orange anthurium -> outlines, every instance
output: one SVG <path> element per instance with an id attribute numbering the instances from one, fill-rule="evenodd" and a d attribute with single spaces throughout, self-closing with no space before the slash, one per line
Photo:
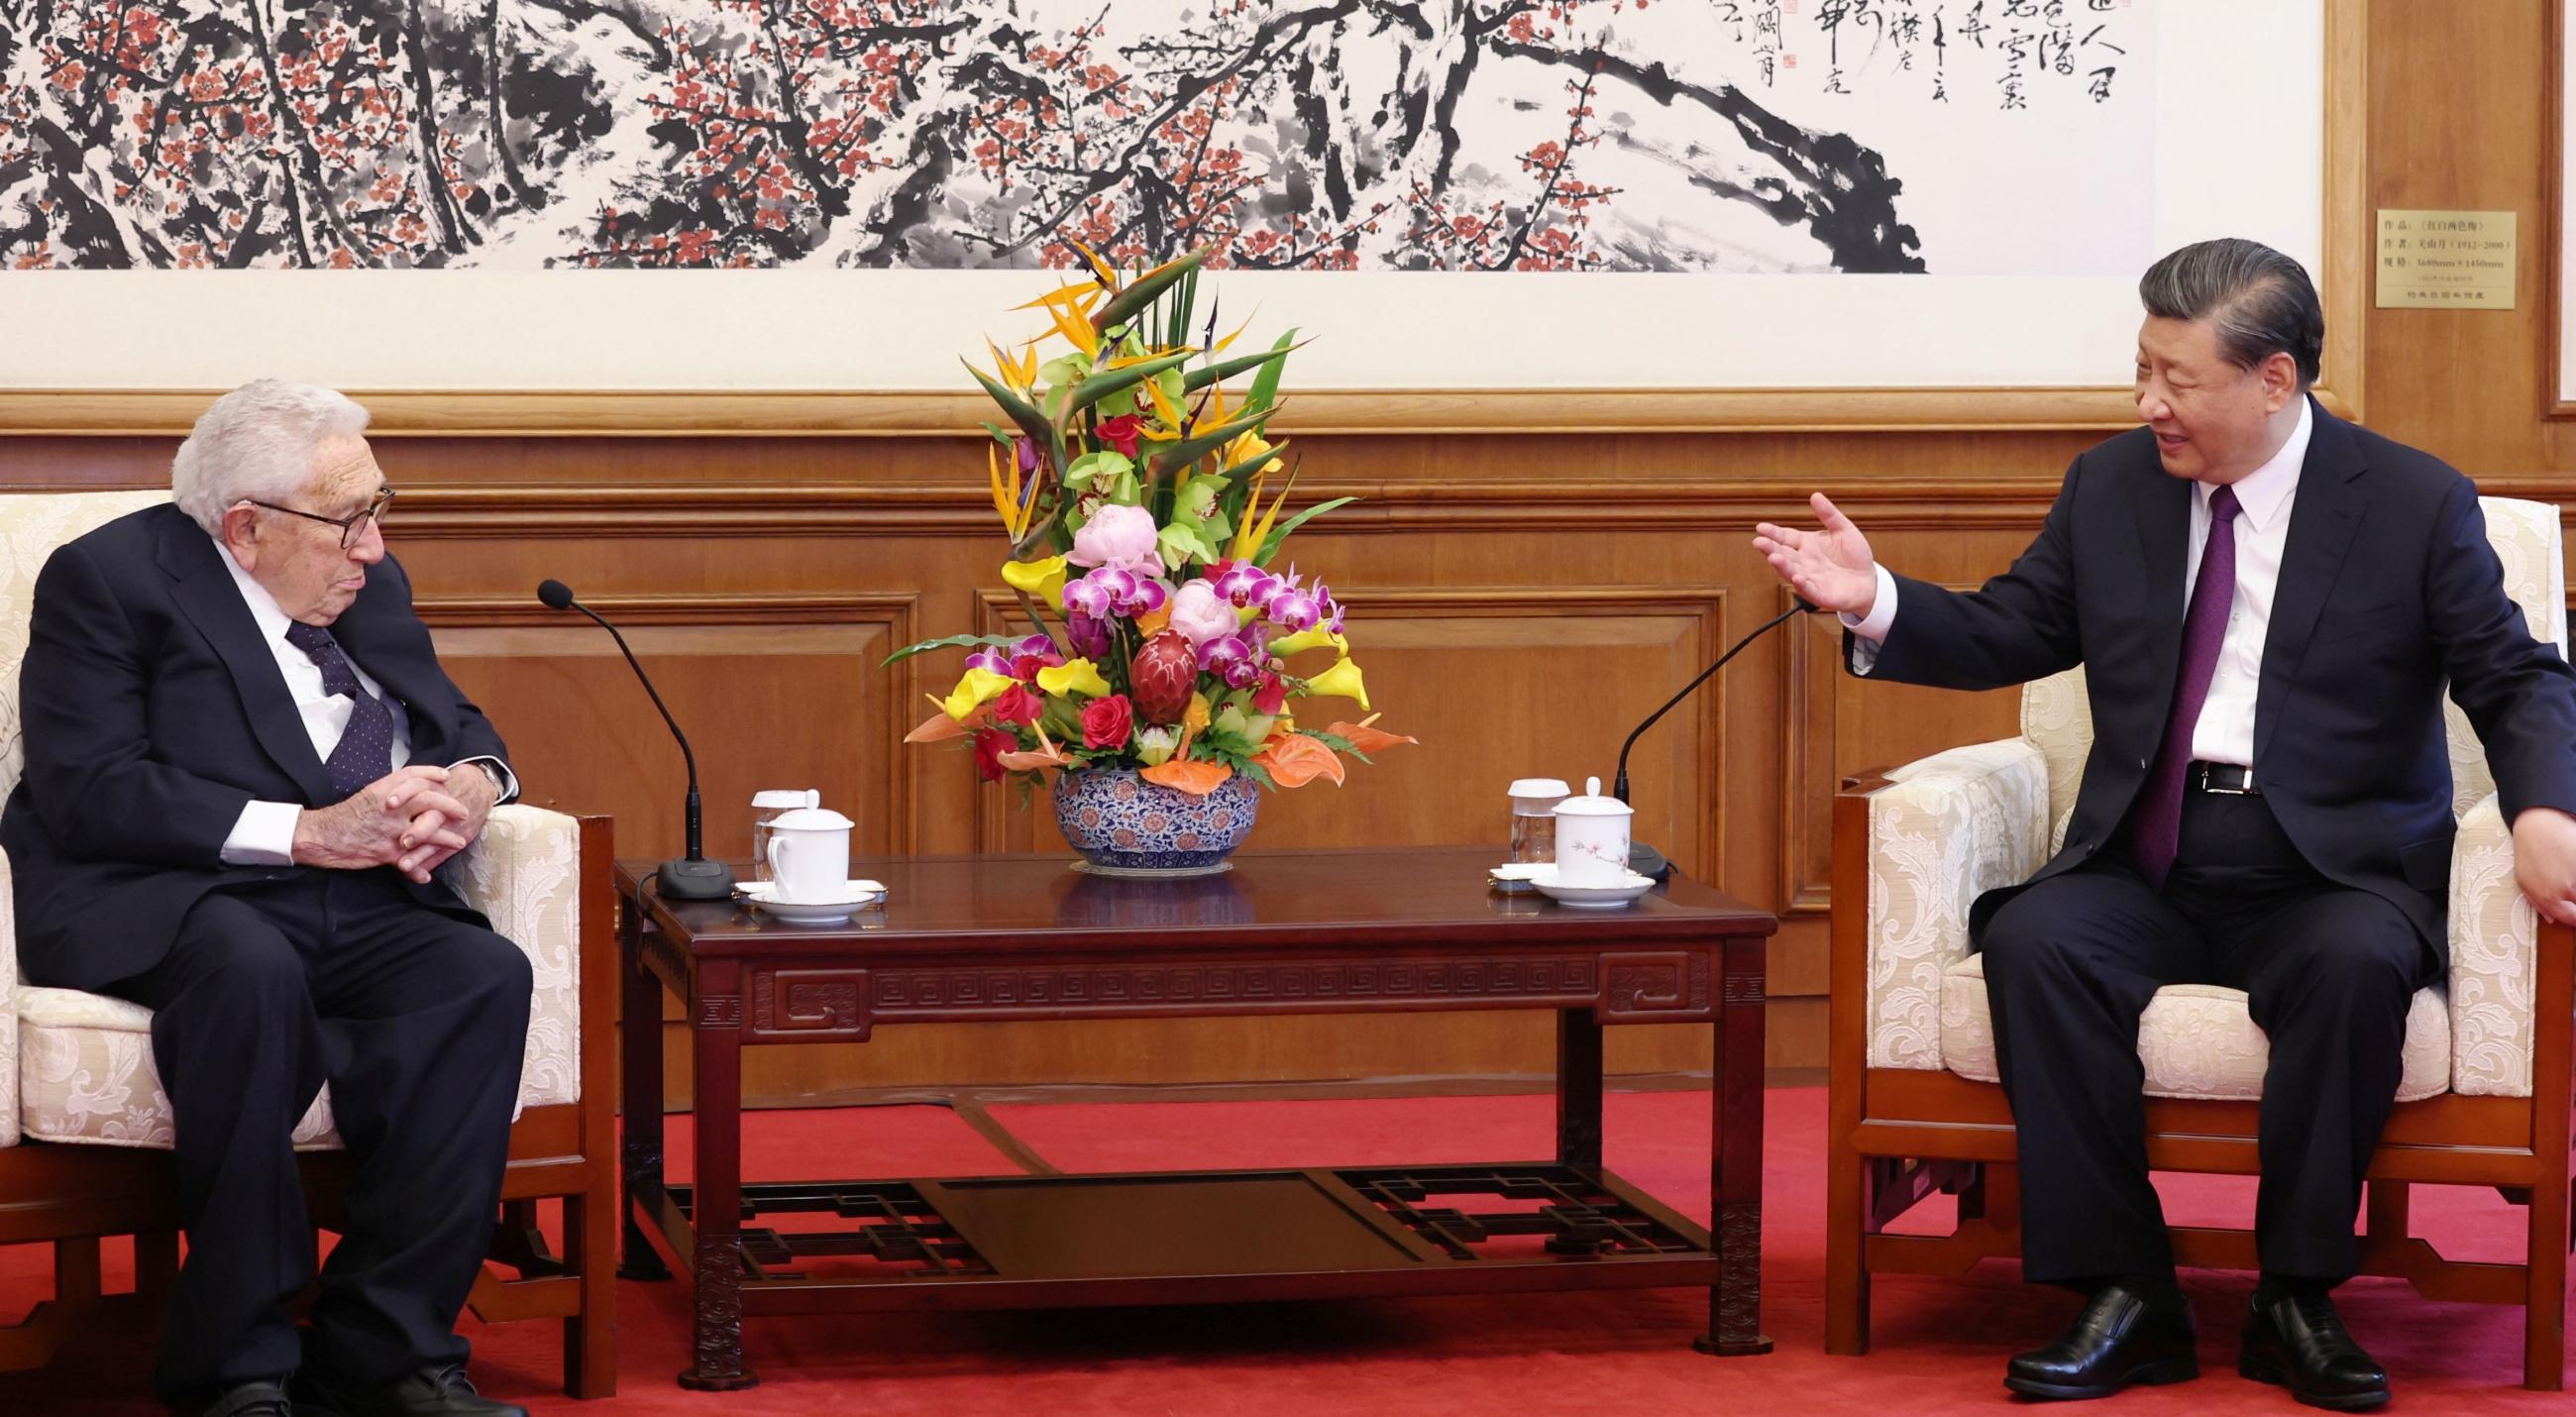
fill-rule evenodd
<path id="1" fill-rule="evenodd" d="M 1329 778 L 1337 787 L 1345 781 L 1344 766 L 1336 753 L 1322 742 L 1303 734 L 1287 733 L 1272 738 L 1252 760 L 1268 771 L 1273 781 L 1282 789 L 1300 787 L 1320 776 Z"/>
<path id="2" fill-rule="evenodd" d="M 943 706 L 940 711 L 907 734 L 904 741 L 908 743 L 935 743 L 963 737 L 973 728 L 981 725 L 984 715 L 980 709 L 961 720 L 950 717 Z M 934 696 L 927 696 L 935 705 L 942 702 Z"/>
<path id="3" fill-rule="evenodd" d="M 1002 768 L 1012 771 L 1039 771 L 1065 768 L 1072 765 L 1074 760 L 1040 730 L 1040 745 L 1037 749 L 1005 752 L 998 754 L 995 760 Z"/>
<path id="4" fill-rule="evenodd" d="M 1346 722 L 1335 722 L 1327 728 L 1326 732 L 1351 742 L 1355 750 L 1363 754 L 1371 754 L 1392 746 L 1417 744 L 1418 740 L 1410 736 L 1392 734 L 1372 727 L 1379 715 L 1373 715 L 1357 724 Z"/>
<path id="5" fill-rule="evenodd" d="M 1145 769 L 1139 774 L 1143 779 L 1192 796 L 1204 797 L 1214 792 L 1232 776 L 1231 770 L 1223 765 L 1200 760 L 1175 757 L 1157 766 Z"/>

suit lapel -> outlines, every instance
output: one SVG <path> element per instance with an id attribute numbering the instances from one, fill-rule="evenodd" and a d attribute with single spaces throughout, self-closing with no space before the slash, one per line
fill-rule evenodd
<path id="1" fill-rule="evenodd" d="M 2349 427 L 2320 408 L 2312 409 L 2314 424 L 2295 497 L 2266 638 L 2257 701 L 2254 756 L 2260 763 L 2279 719 L 2279 709 L 2299 669 L 2332 586 L 2353 543 L 2369 499 L 2364 456 Z"/>
<path id="2" fill-rule="evenodd" d="M 252 614 L 219 557 L 224 554 L 194 522 L 173 510 L 161 533 L 158 561 L 176 583 L 174 600 L 222 660 L 235 685 L 254 736 L 279 768 L 292 777 L 314 803 L 335 800 L 327 774 L 297 711 L 271 649 L 264 643 Z"/>
<path id="3" fill-rule="evenodd" d="M 2134 513 L 2143 561 L 2141 582 L 2146 591 L 2144 625 L 2150 661 L 2156 675 L 2156 725 L 2161 726 L 2170 704 L 2178 671 L 2185 604 L 2184 577 L 2188 549 L 2193 482 L 2165 473 L 2151 458 L 2147 477 L 2136 485 Z"/>

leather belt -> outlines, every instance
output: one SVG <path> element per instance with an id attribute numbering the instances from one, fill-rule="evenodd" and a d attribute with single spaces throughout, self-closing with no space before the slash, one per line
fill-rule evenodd
<path id="1" fill-rule="evenodd" d="M 2203 792 L 2231 795 L 2260 795 L 2250 768 L 2240 765 L 2193 761 L 2187 767 L 2186 784 L 2192 789 Z"/>

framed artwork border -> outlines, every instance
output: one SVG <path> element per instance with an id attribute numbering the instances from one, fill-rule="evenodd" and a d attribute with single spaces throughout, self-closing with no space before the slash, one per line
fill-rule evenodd
<path id="1" fill-rule="evenodd" d="M 1299 433 L 1622 433 L 2046 431 L 2114 430 L 2135 423 L 2130 389 L 2118 387 L 1550 388 L 1540 397 L 1525 389 L 1429 388 L 1308 392 L 1289 399 L 1279 423 Z M 447 390 L 353 387 L 347 390 L 371 408 L 379 434 L 432 436 L 947 437 L 970 431 L 990 408 L 980 397 L 952 391 L 650 390 Z M 2329 329 L 2318 393 L 2336 412 L 2359 418 L 2371 264 L 2367 180 L 2367 0 L 2323 0 L 2322 268 L 2318 273 Z M 216 391 L 211 389 L 0 388 L 0 436 L 150 436 L 183 433 Z M 2552 0 L 2552 38 L 2562 31 L 2564 0 Z M 2558 113 L 2560 79 L 2552 56 L 2551 112 Z M 2550 168 L 2553 230 L 2560 176 Z M 2576 416 L 2576 404 L 2557 403 L 2555 416 Z"/>

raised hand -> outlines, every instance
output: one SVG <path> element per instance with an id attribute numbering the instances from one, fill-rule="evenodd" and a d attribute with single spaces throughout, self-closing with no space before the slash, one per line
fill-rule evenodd
<path id="1" fill-rule="evenodd" d="M 1806 531 L 1758 523 L 1752 545 L 1792 589 L 1820 608 L 1865 617 L 1874 604 L 1878 588 L 1875 561 L 1864 535 L 1820 492 L 1809 499 L 1820 523 L 1820 530 Z"/>

